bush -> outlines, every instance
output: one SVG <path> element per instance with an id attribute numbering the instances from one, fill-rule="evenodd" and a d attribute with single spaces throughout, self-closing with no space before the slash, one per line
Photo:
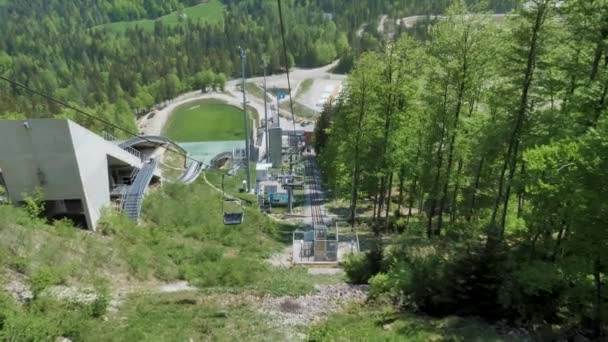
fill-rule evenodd
<path id="1" fill-rule="evenodd" d="M 369 282 L 371 286 L 370 287 L 369 294 L 370 298 L 377 298 L 382 295 L 389 293 L 392 289 L 393 285 L 390 277 L 385 273 L 378 273 L 370 278 Z"/>
<path id="2" fill-rule="evenodd" d="M 511 271 L 500 252 L 486 252 L 482 245 L 467 246 L 447 251 L 444 245 L 417 245 L 411 243 L 392 253 L 389 257 L 393 261 L 387 274 L 394 288 L 393 293 L 400 296 L 399 301 L 403 304 L 412 306 L 416 310 L 420 310 L 428 314 L 436 316 L 442 316 L 454 314 L 467 315 L 481 315 L 485 317 L 496 317 L 503 313 L 498 300 L 499 290 L 504 281 L 505 275 Z M 381 278 L 378 285 L 381 289 L 384 285 Z"/>
<path id="3" fill-rule="evenodd" d="M 42 266 L 34 272 L 30 278 L 31 287 L 34 298 L 38 297 L 43 290 L 51 286 L 60 284 L 63 280 L 61 275 L 57 271 L 48 266 Z"/>
<path id="4" fill-rule="evenodd" d="M 36 187 L 34 191 L 27 193 L 22 194 L 25 209 L 31 218 L 39 218 L 45 210 L 44 205 L 44 194 L 41 188 Z"/>
<path id="5" fill-rule="evenodd" d="M 91 304 L 90 309 L 92 317 L 97 318 L 102 317 L 106 312 L 110 302 L 110 296 L 107 290 L 101 291 L 97 290 L 97 296 Z"/>
<path id="6" fill-rule="evenodd" d="M 21 256 L 15 256 L 11 261 L 10 267 L 17 272 L 21 273 L 22 274 L 27 274 L 29 267 L 30 262 L 27 257 Z"/>
<path id="7" fill-rule="evenodd" d="M 346 273 L 349 283 L 354 284 L 367 284 L 372 276 L 381 271 L 383 254 L 381 249 L 374 249 L 365 253 L 361 253 L 350 255 L 345 261 L 343 265 L 345 273 Z"/>

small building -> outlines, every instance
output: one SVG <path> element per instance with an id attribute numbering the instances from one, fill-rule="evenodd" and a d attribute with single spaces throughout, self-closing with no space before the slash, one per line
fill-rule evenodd
<path id="1" fill-rule="evenodd" d="M 256 164 L 256 181 L 260 182 L 263 181 L 268 181 L 270 177 L 270 169 L 273 165 L 270 163 L 260 163 Z"/>

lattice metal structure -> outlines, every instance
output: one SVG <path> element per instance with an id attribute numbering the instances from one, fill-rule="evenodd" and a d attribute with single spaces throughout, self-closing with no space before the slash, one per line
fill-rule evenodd
<path id="1" fill-rule="evenodd" d="M 347 224 L 342 222 L 337 222 L 330 226 L 318 224 L 306 230 L 296 230 L 293 234 L 293 263 L 335 263 L 343 260 L 350 254 L 360 252 L 358 236 L 356 232 L 350 230 L 349 226 L 346 231 Z"/>
<path id="2" fill-rule="evenodd" d="M 245 166 L 246 165 L 247 157 L 246 150 L 244 149 L 233 149 L 232 154 L 232 161 L 233 165 Z"/>

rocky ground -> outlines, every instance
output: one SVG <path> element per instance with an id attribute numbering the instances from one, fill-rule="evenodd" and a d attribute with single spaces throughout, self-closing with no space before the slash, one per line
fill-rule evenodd
<path id="1" fill-rule="evenodd" d="M 307 295 L 295 297 L 289 296 L 276 297 L 268 296 L 264 298 L 260 306 L 260 311 L 264 314 L 270 317 L 270 322 L 278 328 L 287 330 L 300 326 L 306 326 L 316 322 L 341 309 L 345 304 L 353 302 L 362 302 L 366 300 L 368 287 L 367 285 L 353 285 L 342 284 L 338 285 L 319 285 L 315 286 L 315 292 Z"/>

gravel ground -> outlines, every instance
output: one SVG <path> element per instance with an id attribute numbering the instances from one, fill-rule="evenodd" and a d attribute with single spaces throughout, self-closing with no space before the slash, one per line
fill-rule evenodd
<path id="1" fill-rule="evenodd" d="M 164 293 L 169 293 L 185 291 L 191 291 L 196 290 L 196 288 L 189 285 L 188 282 L 184 281 L 180 281 L 178 282 L 172 283 L 160 286 L 159 288 L 159 292 Z"/>
<path id="2" fill-rule="evenodd" d="M 338 275 L 345 274 L 343 270 L 339 268 L 309 268 L 308 270 L 308 274 L 311 275 Z"/>
<path id="3" fill-rule="evenodd" d="M 292 260 L 292 250 L 293 250 L 292 246 L 289 246 L 285 248 L 285 250 L 281 253 L 276 253 L 271 256 L 267 261 L 269 263 L 273 266 L 277 267 L 288 268 L 291 266 Z"/>
<path id="4" fill-rule="evenodd" d="M 277 297 L 268 296 L 263 298 L 260 308 L 261 313 L 267 315 L 270 319 L 270 323 L 276 327 L 288 331 L 296 327 L 310 325 L 341 309 L 344 304 L 351 302 L 362 302 L 366 300 L 368 285 L 319 285 L 315 286 L 316 292 L 307 295 L 296 297 L 287 296 Z"/>
<path id="5" fill-rule="evenodd" d="M 8 271 L 4 274 L 2 274 L 2 278 L 4 278 L 3 286 L 6 291 L 16 299 L 19 303 L 25 303 L 29 301 L 33 298 L 33 294 L 25 276 L 16 272 Z"/>

